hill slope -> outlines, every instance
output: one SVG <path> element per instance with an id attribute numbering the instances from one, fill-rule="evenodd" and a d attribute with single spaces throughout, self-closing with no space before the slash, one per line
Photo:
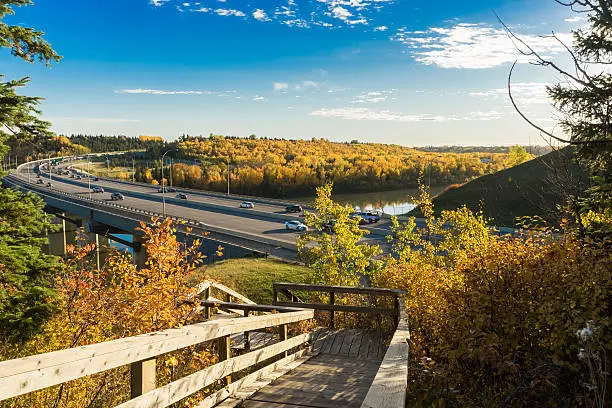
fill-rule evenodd
<path id="1" fill-rule="evenodd" d="M 517 166 L 475 179 L 460 187 L 447 190 L 433 199 L 436 212 L 447 209 L 454 209 L 465 205 L 472 210 L 476 211 L 482 208 L 485 215 L 493 219 L 494 224 L 500 226 L 513 226 L 516 217 L 538 215 L 553 223 L 559 222 L 556 207 L 565 202 L 568 196 L 578 194 L 584 191 L 588 184 L 587 172 L 573 161 L 574 154 L 572 148 L 563 148 Z M 409 214 L 418 216 L 418 208 Z"/>

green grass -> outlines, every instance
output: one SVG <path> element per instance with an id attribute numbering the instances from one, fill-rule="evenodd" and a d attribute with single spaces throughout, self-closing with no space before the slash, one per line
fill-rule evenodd
<path id="1" fill-rule="evenodd" d="M 493 174 L 480 177 L 462 186 L 448 190 L 435 197 L 433 201 L 436 212 L 455 209 L 465 205 L 473 211 L 483 210 L 484 215 L 493 219 L 492 224 L 499 226 L 515 226 L 515 217 L 528 216 L 539 216 L 554 224 L 558 223 L 560 214 L 556 207 L 565 203 L 570 193 L 574 195 L 582 193 L 588 184 L 587 172 L 574 163 L 573 149 L 565 148 L 559 151 L 555 151 L 522 164 Z M 415 209 L 409 215 L 420 216 L 419 210 Z"/>
<path id="2" fill-rule="evenodd" d="M 222 261 L 198 271 L 194 274 L 193 281 L 199 281 L 209 277 L 235 290 L 258 304 L 271 304 L 273 299 L 272 283 L 277 282 L 306 283 L 310 272 L 306 267 L 270 259 L 257 259 L 247 258 L 245 259 L 233 259 Z"/>

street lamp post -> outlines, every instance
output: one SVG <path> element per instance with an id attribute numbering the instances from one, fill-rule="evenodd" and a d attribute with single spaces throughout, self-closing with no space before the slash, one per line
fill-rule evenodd
<path id="1" fill-rule="evenodd" d="M 90 158 L 91 157 L 87 156 L 87 169 L 88 187 L 89 197 L 90 201 L 92 199 L 91 184 L 90 165 Z"/>
<path id="2" fill-rule="evenodd" d="M 48 165 L 49 179 L 49 183 L 53 182 L 52 181 L 51 163 L 51 155 L 49 152 L 48 159 Z"/>
<path id="3" fill-rule="evenodd" d="M 170 152 L 177 150 L 175 149 L 170 149 L 163 153 L 161 163 L 162 189 L 161 187 L 162 197 L 162 202 L 163 204 L 162 209 L 163 209 L 162 213 L 164 218 L 166 217 L 166 211 L 165 194 L 165 190 L 164 169 L 164 165 L 165 155 Z"/>

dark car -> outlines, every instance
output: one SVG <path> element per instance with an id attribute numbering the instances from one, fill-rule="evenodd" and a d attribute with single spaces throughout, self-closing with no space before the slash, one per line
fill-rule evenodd
<path id="1" fill-rule="evenodd" d="M 111 194 L 111 200 L 115 201 L 118 200 L 124 200 L 125 198 L 123 194 L 116 192 L 115 192 Z"/>
<path id="2" fill-rule="evenodd" d="M 336 223 L 336 220 L 331 220 L 323 226 L 323 232 L 329 233 L 333 233 L 334 231 L 334 227 Z"/>
<path id="3" fill-rule="evenodd" d="M 186 201 L 187 197 L 186 194 L 180 193 L 175 196 L 180 199 L 185 199 Z"/>
<path id="4" fill-rule="evenodd" d="M 38 179 L 37 182 L 38 184 L 42 184 L 45 182 L 41 179 Z"/>
<path id="5" fill-rule="evenodd" d="M 288 212 L 302 212 L 303 210 L 302 206 L 297 204 L 295 205 L 290 205 L 285 208 L 285 211 Z"/>
<path id="6" fill-rule="evenodd" d="M 98 177 L 94 177 L 93 180 L 94 181 L 99 181 L 99 178 Z"/>

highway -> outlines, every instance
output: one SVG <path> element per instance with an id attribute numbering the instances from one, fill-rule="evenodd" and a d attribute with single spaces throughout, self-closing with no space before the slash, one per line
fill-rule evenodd
<path id="1" fill-rule="evenodd" d="M 256 237 L 261 237 L 262 241 L 269 239 L 277 241 L 287 248 L 295 248 L 296 240 L 299 233 L 285 229 L 284 224 L 285 220 L 303 219 L 303 214 L 293 214 L 285 213 L 285 206 L 291 203 L 265 199 L 248 199 L 256 204 L 254 209 L 238 208 L 244 198 L 177 188 L 177 192 L 166 193 L 166 215 L 174 217 L 191 219 L 232 232 L 247 233 Z M 96 181 L 91 180 L 91 186 L 104 187 L 105 193 L 91 193 L 91 198 L 112 202 L 110 196 L 112 192 L 120 192 L 125 196 L 125 200 L 115 201 L 120 205 L 154 212 L 162 213 L 162 194 L 156 191 L 158 187 L 140 184 L 134 184 L 105 179 Z M 85 198 L 90 196 L 87 180 L 78 180 L 67 175 L 61 175 L 51 174 L 52 190 L 75 194 Z M 363 242 L 382 244 L 386 246 L 384 236 L 389 230 L 375 228 L 379 233 L 363 240 Z M 45 173 L 39 178 L 44 182 L 38 186 L 48 189 L 49 174 Z M 15 174 L 26 182 L 28 178 L 27 168 Z M 178 192 L 187 194 L 188 199 L 184 200 L 176 198 Z M 30 172 L 30 180 L 36 183 L 37 177 Z M 60 166 L 65 169 L 72 164 L 68 162 Z"/>

